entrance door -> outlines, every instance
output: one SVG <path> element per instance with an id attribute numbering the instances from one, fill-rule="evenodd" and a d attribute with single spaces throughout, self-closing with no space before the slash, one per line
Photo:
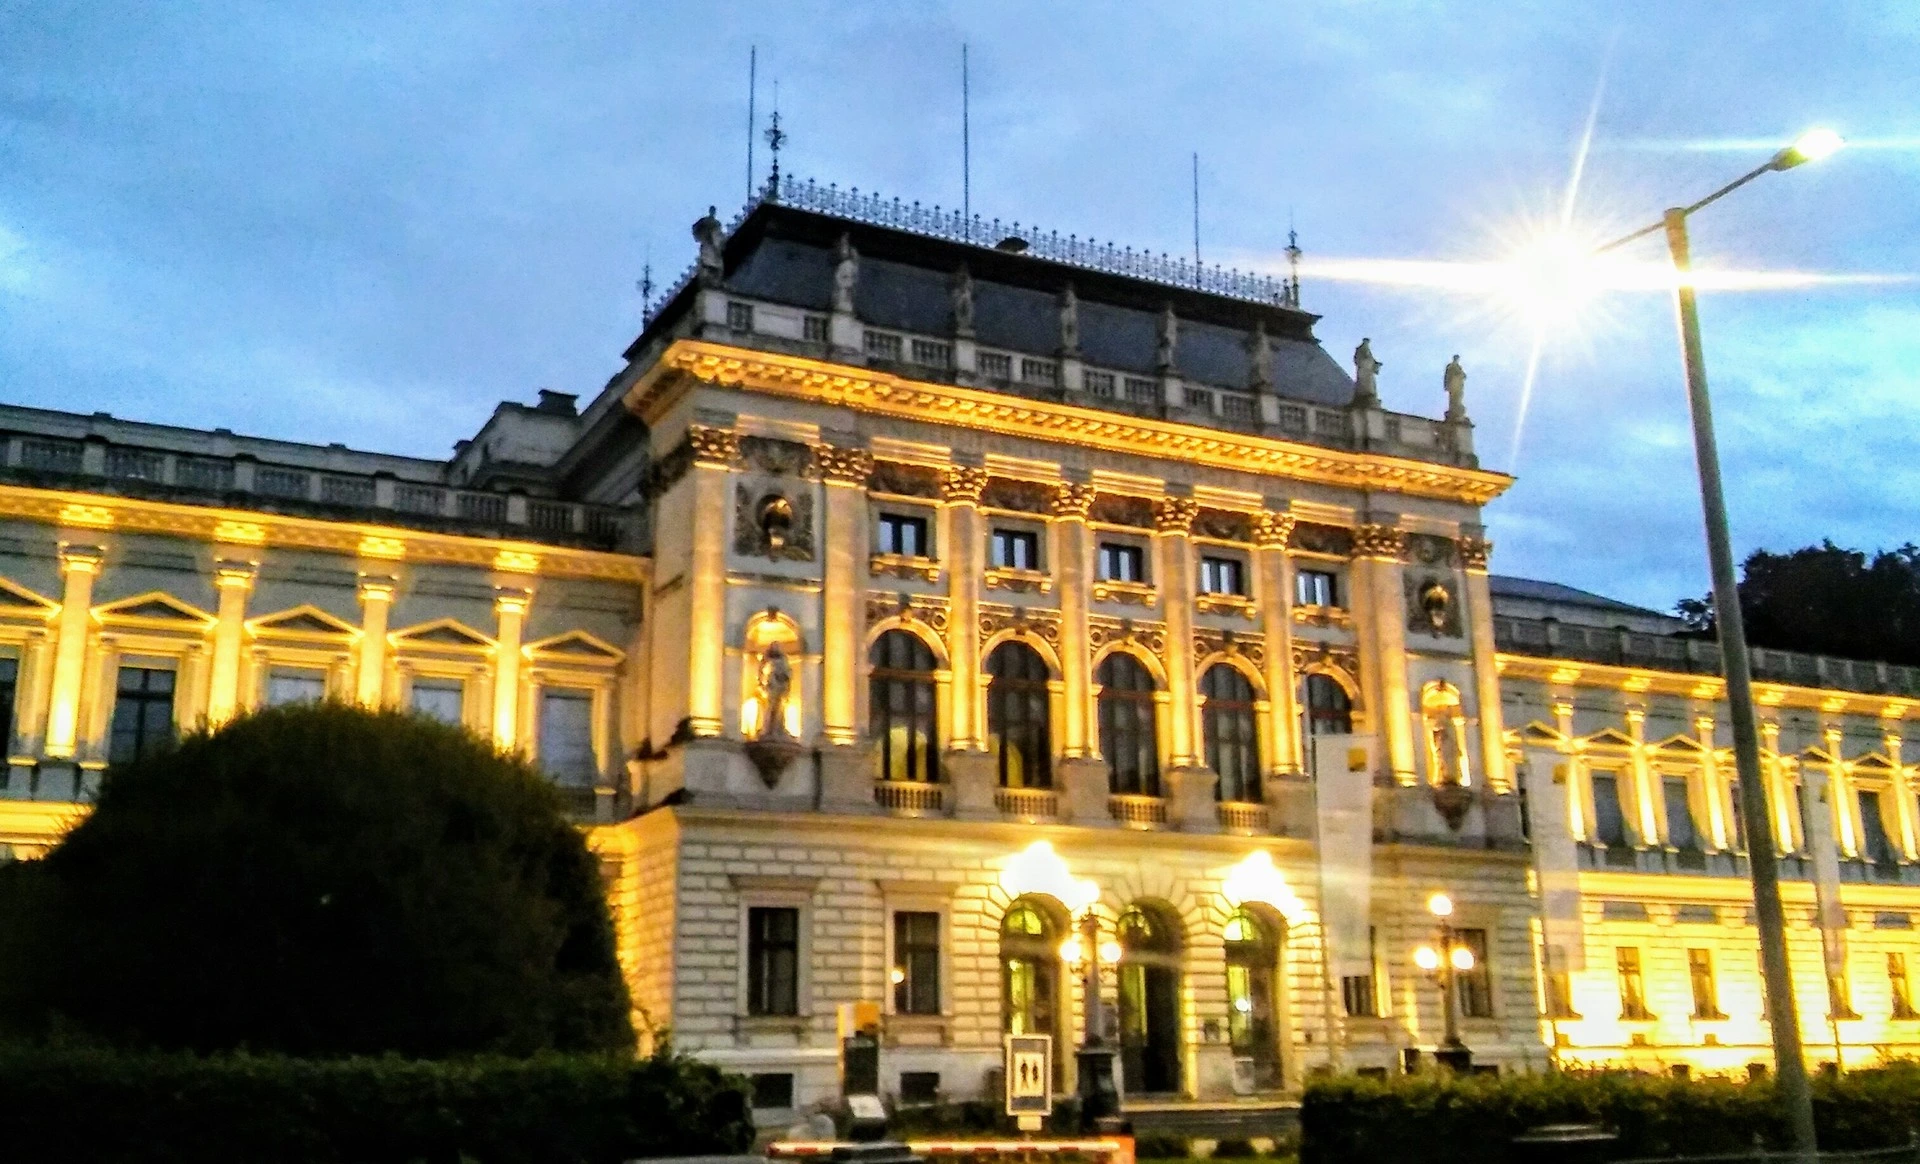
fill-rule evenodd
<path id="1" fill-rule="evenodd" d="M 1122 1081 L 1127 1094 L 1171 1094 L 1181 1092 L 1180 943 L 1170 915 L 1136 906 L 1122 915 L 1119 928 L 1123 953 L 1118 976 Z"/>
<path id="2" fill-rule="evenodd" d="M 1279 1049 L 1275 981 L 1279 947 L 1272 926 L 1245 907 L 1230 918 L 1225 929 L 1230 1040 L 1235 1058 L 1251 1067 L 1251 1087 L 1256 1091 L 1278 1091 L 1283 1083 Z"/>

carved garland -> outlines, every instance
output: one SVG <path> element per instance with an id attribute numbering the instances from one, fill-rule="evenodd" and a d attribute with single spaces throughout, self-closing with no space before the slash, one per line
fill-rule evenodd
<path id="1" fill-rule="evenodd" d="M 1060 640 L 1060 615 L 1055 611 L 984 603 L 980 609 L 978 623 L 982 642 L 1004 631 L 1015 631 L 1032 633 L 1057 650 Z"/>
<path id="2" fill-rule="evenodd" d="M 867 601 L 866 615 L 869 628 L 894 617 L 903 623 L 918 623 L 929 628 L 938 636 L 944 636 L 949 622 L 948 606 L 946 599 L 900 593 L 896 595 L 870 594 Z"/>
<path id="3" fill-rule="evenodd" d="M 1161 623 L 1146 623 L 1103 616 L 1089 617 L 1088 641 L 1095 654 L 1110 643 L 1127 643 L 1138 647 L 1158 658 L 1163 658 L 1166 645 L 1165 625 Z"/>
<path id="4" fill-rule="evenodd" d="M 1264 668 L 1264 638 L 1257 635 L 1243 635 L 1230 630 L 1216 630 L 1203 628 L 1195 631 L 1192 640 L 1193 659 L 1197 668 L 1206 659 L 1215 655 L 1244 658 L 1256 669 Z"/>

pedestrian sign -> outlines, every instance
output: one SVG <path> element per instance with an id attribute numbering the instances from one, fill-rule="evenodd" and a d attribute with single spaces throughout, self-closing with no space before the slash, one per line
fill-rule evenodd
<path id="1" fill-rule="evenodd" d="M 1016 1116 L 1045 1117 L 1052 1112 L 1053 1042 L 1051 1035 L 1009 1035 L 1005 1036 L 1005 1054 L 1004 1071 L 1007 1113 Z"/>

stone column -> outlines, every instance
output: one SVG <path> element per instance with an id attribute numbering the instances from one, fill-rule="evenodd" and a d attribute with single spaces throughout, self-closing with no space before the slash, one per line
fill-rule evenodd
<path id="1" fill-rule="evenodd" d="M 1155 549 L 1157 580 L 1166 625 L 1169 716 L 1168 766 L 1165 775 L 1170 820 L 1186 831 L 1217 831 L 1216 795 L 1217 775 L 1205 767 L 1194 657 L 1194 611 L 1195 573 L 1190 531 L 1198 512 L 1198 503 L 1186 498 L 1164 498 L 1155 504 Z"/>
<path id="2" fill-rule="evenodd" d="M 1403 567 L 1406 534 L 1395 525 L 1382 522 L 1363 524 L 1355 529 L 1354 544 L 1357 562 L 1364 567 L 1367 585 L 1365 616 L 1372 629 L 1368 637 L 1374 657 L 1362 667 L 1378 676 L 1375 715 L 1394 782 L 1413 785 L 1417 779 L 1406 661 Z"/>
<path id="3" fill-rule="evenodd" d="M 1096 494 L 1091 484 L 1063 483 L 1057 489 L 1051 503 L 1050 558 L 1060 604 L 1060 657 L 1062 673 L 1063 699 L 1061 754 L 1065 760 L 1084 759 L 1098 754 L 1093 729 L 1091 658 L 1088 635 L 1092 537 L 1086 521 Z"/>
<path id="4" fill-rule="evenodd" d="M 824 482 L 824 572 L 822 602 L 822 642 L 821 723 L 826 743 L 835 747 L 855 744 L 858 732 L 858 679 L 869 544 L 866 489 L 874 461 L 867 450 L 820 445 L 814 448 L 814 463 Z"/>
<path id="5" fill-rule="evenodd" d="M 987 472 L 980 467 L 954 466 L 946 471 L 941 492 L 947 508 L 947 554 L 950 566 L 948 644 L 953 694 L 948 717 L 947 747 L 960 751 L 973 751 L 983 747 L 979 701 L 980 653 L 979 602 L 982 568 L 983 531 L 978 506 L 988 480 Z"/>
<path id="6" fill-rule="evenodd" d="M 1258 599 L 1264 643 L 1266 680 L 1269 708 L 1266 727 L 1267 767 L 1269 775 L 1286 776 L 1300 771 L 1299 713 L 1292 656 L 1291 613 L 1294 589 L 1293 566 L 1287 551 L 1296 517 L 1288 511 L 1266 511 L 1256 517 Z"/>
<path id="7" fill-rule="evenodd" d="M 522 750 L 519 719 L 521 644 L 525 617 L 532 593 L 524 588 L 497 586 L 495 590 L 496 634 L 495 668 L 493 690 L 492 729 L 495 746 L 507 751 Z"/>
<path id="8" fill-rule="evenodd" d="M 90 608 L 92 587 L 105 555 L 99 546 L 62 543 L 58 552 L 63 581 L 63 598 L 58 617 L 51 694 L 44 749 L 49 758 L 70 759 L 75 755 L 87 648 L 91 627 Z"/>
<path id="9" fill-rule="evenodd" d="M 210 726 L 217 727 L 229 720 L 247 704 L 240 691 L 247 600 L 257 572 L 258 562 L 234 560 L 217 560 L 214 571 L 218 595 L 217 618 L 212 637 L 212 655 L 207 702 L 207 719 Z"/>
<path id="10" fill-rule="evenodd" d="M 732 468 L 738 456 L 739 436 L 730 430 L 695 425 L 688 428 L 688 439 L 693 450 L 691 519 L 693 524 L 688 572 L 689 649 L 687 690 L 689 729 L 695 737 L 717 737 L 725 732 L 724 676 L 727 641 L 726 610 L 726 516 L 730 509 L 728 489 Z"/>
<path id="11" fill-rule="evenodd" d="M 1488 575 L 1492 544 L 1478 533 L 1470 533 L 1458 539 L 1457 546 L 1462 561 L 1478 713 L 1481 767 L 1488 789 L 1498 794 L 1514 791 L 1506 752 L 1493 614 Z"/>
<path id="12" fill-rule="evenodd" d="M 388 620 L 397 580 L 391 576 L 362 573 L 359 578 L 358 594 L 362 609 L 362 632 L 358 647 L 356 666 L 356 701 L 365 706 L 376 707 L 385 702 Z"/>

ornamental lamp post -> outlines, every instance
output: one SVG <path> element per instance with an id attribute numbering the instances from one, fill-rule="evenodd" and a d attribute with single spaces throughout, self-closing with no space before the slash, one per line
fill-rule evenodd
<path id="1" fill-rule="evenodd" d="M 1100 941 L 1099 919 L 1090 900 L 1077 923 L 1078 934 L 1063 941 L 1059 953 L 1065 963 L 1082 971 L 1085 1002 L 1083 1041 L 1076 1054 L 1080 1117 L 1084 1132 L 1108 1132 L 1118 1128 L 1119 1098 L 1114 1073 L 1114 1049 L 1107 1044 L 1103 1034 L 1100 964 L 1117 965 L 1124 951 L 1116 940 Z"/>
<path id="2" fill-rule="evenodd" d="M 1598 255 L 1655 233 L 1664 232 L 1676 275 L 1675 296 L 1712 581 L 1716 629 L 1722 656 L 1732 740 L 1745 820 L 1761 823 L 1747 830 L 1747 846 L 1767 1003 L 1780 1097 L 1786 1106 L 1796 1150 L 1803 1160 L 1812 1161 L 1817 1150 L 1812 1105 L 1787 956 L 1768 789 L 1762 773 L 1751 686 L 1752 678 L 1733 560 L 1692 275 L 1687 220 L 1692 214 L 1759 177 L 1828 157 L 1845 143 L 1831 130 L 1815 129 L 1773 155 L 1767 162 L 1689 206 L 1667 209 L 1661 220 L 1595 250 Z"/>
<path id="3" fill-rule="evenodd" d="M 1476 963 L 1472 950 L 1460 942 L 1449 920 L 1453 912 L 1453 901 L 1444 893 L 1435 893 L 1428 899 L 1427 908 L 1436 921 L 1435 945 L 1422 945 L 1413 952 L 1414 962 L 1440 989 L 1444 1021 L 1442 1042 L 1433 1054 L 1436 1062 L 1449 1071 L 1465 1074 L 1471 1067 L 1472 1053 L 1460 1038 L 1458 1027 L 1458 975 L 1472 970 Z"/>

